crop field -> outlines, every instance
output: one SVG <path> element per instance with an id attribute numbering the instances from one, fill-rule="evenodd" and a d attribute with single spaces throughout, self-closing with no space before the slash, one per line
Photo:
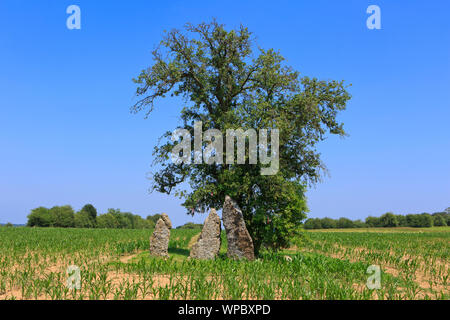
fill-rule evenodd
<path id="1" fill-rule="evenodd" d="M 346 231 L 339 230 L 313 231 L 306 232 L 305 241 L 301 246 L 288 248 L 276 254 L 264 253 L 255 261 L 234 261 L 226 258 L 226 240 L 224 234 L 220 256 L 215 261 L 203 261 L 188 259 L 190 248 L 200 230 L 172 230 L 169 246 L 170 259 L 151 258 L 148 251 L 151 230 L 29 228 L 22 227 L 12 228 L 0 227 L 0 299 L 449 299 L 449 273 L 450 227 L 419 229 L 373 229 L 369 232 L 365 229 Z M 366 271 L 370 265 L 379 266 L 381 271 L 380 289 L 369 289 L 366 284 L 371 274 Z M 79 287 L 68 286 L 68 279 L 73 280 L 77 273 L 67 273 L 68 266 L 76 266 L 79 271 Z"/>

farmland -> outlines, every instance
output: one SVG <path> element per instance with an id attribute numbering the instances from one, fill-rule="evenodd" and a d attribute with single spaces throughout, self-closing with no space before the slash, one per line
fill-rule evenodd
<path id="1" fill-rule="evenodd" d="M 398 228 L 308 231 L 302 244 L 284 250 L 276 254 L 264 253 L 255 261 L 234 261 L 226 258 L 226 240 L 224 234 L 220 257 L 213 261 L 203 261 L 188 259 L 192 239 L 200 230 L 172 229 L 169 247 L 170 259 L 150 258 L 148 251 L 151 230 L 34 228 L 19 227 L 15 228 L 0 227 L 0 299 L 449 299 L 449 280 L 450 227 L 421 228 Z M 365 285 L 369 276 L 367 270 L 370 265 L 378 265 L 381 269 L 381 285 L 379 289 L 370 289 Z M 80 269 L 80 289 L 72 289 L 67 286 L 67 268 L 72 265 Z"/>

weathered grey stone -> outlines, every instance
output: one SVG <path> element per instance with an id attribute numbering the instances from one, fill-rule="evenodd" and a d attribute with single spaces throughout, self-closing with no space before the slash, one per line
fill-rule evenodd
<path id="1" fill-rule="evenodd" d="M 156 224 L 155 229 L 150 239 L 150 254 L 155 256 L 168 257 L 168 248 L 170 236 L 170 232 L 171 224 L 170 220 L 166 214 L 163 214 L 163 217 L 159 219 Z"/>
<path id="2" fill-rule="evenodd" d="M 226 232 L 228 247 L 227 256 L 231 258 L 238 259 L 245 258 L 249 260 L 254 260 L 254 248 L 252 239 L 246 227 L 242 212 L 234 201 L 228 196 L 226 195 L 222 215 L 223 222 Z"/>
<path id="3" fill-rule="evenodd" d="M 166 213 L 162 213 L 161 217 L 168 228 L 170 229 L 172 228 L 172 224 L 171 221 Z"/>
<path id="4" fill-rule="evenodd" d="M 220 249 L 221 241 L 220 235 L 221 231 L 221 223 L 220 218 L 217 214 L 215 209 L 211 209 L 210 213 L 206 219 L 203 226 L 200 236 L 197 242 L 193 245 L 190 253 L 190 257 L 198 259 L 214 259 L 218 254 Z"/>

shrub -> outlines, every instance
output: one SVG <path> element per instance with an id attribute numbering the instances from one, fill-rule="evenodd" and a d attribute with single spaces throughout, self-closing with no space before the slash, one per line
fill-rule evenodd
<path id="1" fill-rule="evenodd" d="M 148 220 L 144 219 L 140 216 L 127 212 L 123 213 L 118 209 L 108 209 L 108 213 L 97 216 L 97 226 L 100 228 L 138 229 L 151 228 L 154 226 Z"/>
<path id="2" fill-rule="evenodd" d="M 304 224 L 304 228 L 307 229 L 322 229 L 322 227 L 321 220 L 318 218 L 311 218 L 307 220 L 306 221 Z"/>
<path id="3" fill-rule="evenodd" d="M 77 212 L 74 217 L 74 226 L 77 228 L 94 228 L 96 225 L 96 221 L 93 221 L 90 214 L 87 212 L 82 210 L 78 212 Z"/>
<path id="4" fill-rule="evenodd" d="M 331 218 L 326 217 L 322 219 L 321 220 L 321 224 L 322 228 L 327 229 L 336 228 L 337 226 L 337 221 Z"/>
<path id="5" fill-rule="evenodd" d="M 74 227 L 74 211 L 72 207 L 68 205 L 64 205 L 66 206 L 56 206 L 52 207 L 49 211 L 51 219 L 51 226 L 58 227 L 66 228 L 69 227 Z"/>
<path id="6" fill-rule="evenodd" d="M 353 221 L 354 227 L 355 228 L 364 228 L 368 226 L 362 221 L 358 219 L 358 220 Z"/>
<path id="7" fill-rule="evenodd" d="M 200 229 L 204 226 L 201 224 L 197 224 L 190 222 L 187 223 L 181 226 L 176 227 L 176 229 Z"/>
<path id="8" fill-rule="evenodd" d="M 398 222 L 397 218 L 393 213 L 389 212 L 384 214 L 380 217 L 380 225 L 383 227 L 397 227 L 399 223 Z"/>
<path id="9" fill-rule="evenodd" d="M 159 219 L 160 217 L 161 219 L 161 214 L 153 214 L 155 215 L 150 215 L 146 217 L 146 220 L 150 222 L 149 223 L 153 226 L 151 227 L 154 227 Z"/>
<path id="10" fill-rule="evenodd" d="M 367 227 L 379 227 L 381 226 L 381 222 L 380 218 L 376 217 L 375 217 L 370 216 L 365 219 L 365 224 L 366 222 Z"/>
<path id="11" fill-rule="evenodd" d="M 409 227 L 432 227 L 433 225 L 433 219 L 431 215 L 427 213 L 423 213 L 421 214 L 410 214 L 406 215 L 406 217 L 407 223 Z"/>
<path id="12" fill-rule="evenodd" d="M 354 225 L 353 221 L 347 218 L 342 217 L 338 219 L 337 223 L 337 227 L 340 228 L 353 228 L 354 226 Z"/>
<path id="13" fill-rule="evenodd" d="M 32 209 L 31 213 L 27 216 L 28 221 L 27 222 L 27 226 L 32 227 L 48 227 L 52 225 L 52 220 L 50 214 L 49 209 L 44 207 L 37 207 L 39 208 Z"/>
<path id="14" fill-rule="evenodd" d="M 398 222 L 398 227 L 406 227 L 408 226 L 406 217 L 403 215 L 396 215 L 396 218 Z"/>
<path id="15" fill-rule="evenodd" d="M 437 215 L 433 216 L 433 222 L 434 226 L 447 226 L 447 222 L 444 216 L 440 215 Z"/>
<path id="16" fill-rule="evenodd" d="M 88 224 L 91 226 L 89 227 L 95 227 L 96 225 L 97 212 L 96 208 L 92 205 L 91 204 L 87 204 L 79 211 L 85 213 L 90 221 Z"/>

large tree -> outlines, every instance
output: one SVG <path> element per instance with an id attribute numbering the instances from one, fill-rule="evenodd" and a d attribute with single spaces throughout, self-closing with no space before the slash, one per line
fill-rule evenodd
<path id="1" fill-rule="evenodd" d="M 131 107 L 133 112 L 146 111 L 147 117 L 153 109 L 156 100 L 168 95 L 184 97 L 184 104 L 181 114 L 182 127 L 194 135 L 194 122 L 202 120 L 203 130 L 217 129 L 224 133 L 228 129 L 257 129 L 279 130 L 279 171 L 273 175 L 261 175 L 261 168 L 267 165 L 248 163 L 249 153 L 245 154 L 246 164 L 197 164 L 175 163 L 171 161 L 171 151 L 178 141 L 171 141 L 172 131 L 167 131 L 154 151 L 154 172 L 152 176 L 152 190 L 169 194 L 173 193 L 183 199 L 188 213 L 203 212 L 209 208 L 221 208 L 226 194 L 231 196 L 242 209 L 247 226 L 254 241 L 256 253 L 263 246 L 277 249 L 284 246 L 299 232 L 301 223 L 306 217 L 305 186 L 319 182 L 322 172 L 325 168 L 316 149 L 316 144 L 325 138 L 327 133 L 345 135 L 343 126 L 336 118 L 338 112 L 344 109 L 350 97 L 342 81 L 322 81 L 315 78 L 300 77 L 298 72 L 285 65 L 283 57 L 275 50 L 256 49 L 251 33 L 243 26 L 235 30 L 227 31 L 222 25 L 215 21 L 197 25 L 187 24 L 183 31 L 175 30 L 167 32 L 157 49 L 153 51 L 153 65 L 142 71 L 134 81 L 137 85 L 138 102 Z"/>

